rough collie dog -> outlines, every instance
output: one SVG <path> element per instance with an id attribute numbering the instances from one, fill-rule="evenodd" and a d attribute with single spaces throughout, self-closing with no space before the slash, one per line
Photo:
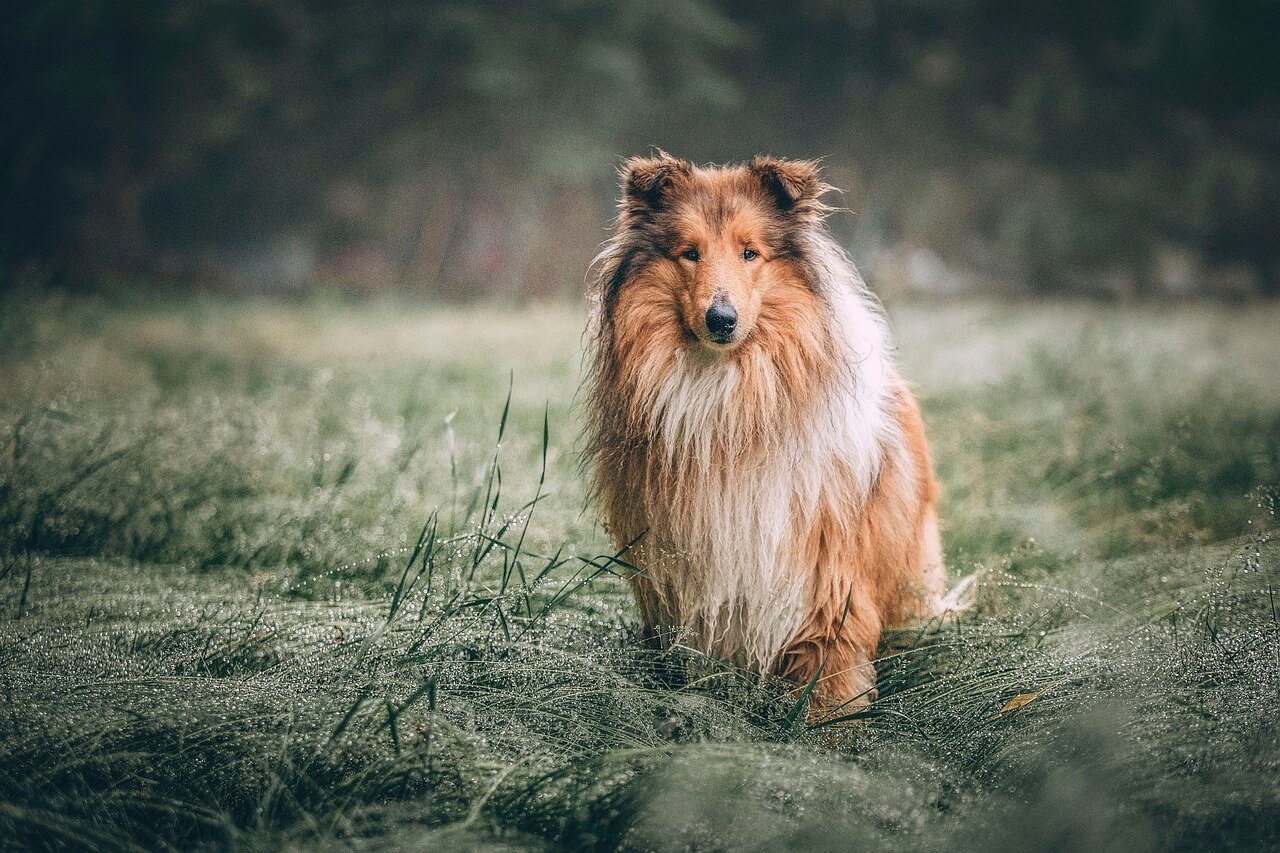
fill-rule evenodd
<path id="1" fill-rule="evenodd" d="M 754 671 L 778 674 L 802 688 L 815 678 L 819 706 L 868 702 L 875 692 L 873 660 L 884 627 L 940 613 L 945 607 L 944 577 L 935 507 L 937 491 L 918 407 L 891 360 L 884 321 L 858 274 L 825 227 L 824 185 L 814 163 L 759 157 L 742 166 L 699 167 L 663 153 L 625 163 L 617 231 L 592 266 L 588 454 L 608 533 L 637 571 L 630 579 L 648 637 L 665 646 L 677 641 Z"/>

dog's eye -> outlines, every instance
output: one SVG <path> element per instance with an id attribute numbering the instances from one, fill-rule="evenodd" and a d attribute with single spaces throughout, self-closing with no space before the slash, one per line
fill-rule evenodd
<path id="1" fill-rule="evenodd" d="M 696 248 L 691 248 L 682 253 L 682 257 L 687 260 L 693 262 L 697 262 L 701 256 Z"/>
<path id="2" fill-rule="evenodd" d="M 746 248 L 743 251 L 742 256 L 744 260 L 749 261 L 754 259 L 758 257 L 758 253 L 753 250 L 754 249 Z"/>

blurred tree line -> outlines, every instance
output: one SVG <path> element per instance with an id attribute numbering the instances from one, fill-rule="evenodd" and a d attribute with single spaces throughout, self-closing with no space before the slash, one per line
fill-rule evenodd
<path id="1" fill-rule="evenodd" d="M 825 156 L 829 180 L 846 188 L 840 231 L 873 274 L 930 290 L 986 283 L 1042 291 L 1098 291 L 1111 294 L 1280 293 L 1280 67 L 1274 46 L 1280 3 L 1198 0 L 955 0 L 763 2 L 560 0 L 543 3 L 277 0 L 46 0 L 12 8 L 1 32 L 0 259 L 6 283 L 25 277 L 74 283 L 121 275 L 220 285 L 302 287 L 319 280 L 362 289 L 408 284 L 449 296 L 558 293 L 574 289 L 605 230 L 619 157 L 657 145 L 697 161 L 737 159 L 762 151 L 792 156 Z"/>

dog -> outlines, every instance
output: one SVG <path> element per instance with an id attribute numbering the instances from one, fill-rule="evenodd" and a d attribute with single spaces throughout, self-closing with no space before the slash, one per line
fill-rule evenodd
<path id="1" fill-rule="evenodd" d="M 826 707 L 868 704 L 875 696 L 874 658 L 884 627 L 942 615 L 948 608 L 936 506 L 938 494 L 919 408 L 892 361 L 885 322 L 874 298 L 826 226 L 825 184 L 816 163 L 759 156 L 740 166 L 697 166 L 662 151 L 624 163 L 616 232 L 592 264 L 589 286 L 586 456 L 607 532 L 624 555 L 646 637 L 663 647 L 677 642 L 752 671 L 779 675 Z"/>

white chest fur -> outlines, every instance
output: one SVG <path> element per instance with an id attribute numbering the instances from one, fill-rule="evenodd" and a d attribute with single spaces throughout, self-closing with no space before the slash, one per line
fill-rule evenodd
<path id="1" fill-rule="evenodd" d="M 673 627 L 684 629 L 683 641 L 709 654 L 760 671 L 770 670 L 801 627 L 815 566 L 805 565 L 807 540 L 826 502 L 837 501 L 836 512 L 856 512 L 875 481 L 885 454 L 899 439 L 892 411 L 895 379 L 887 351 L 884 325 L 863 289 L 845 287 L 830 295 L 832 331 L 841 349 L 840 377 L 818 405 L 801 417 L 778 418 L 761 441 L 758 413 L 741 410 L 743 373 L 733 361 L 694 349 L 680 354 L 650 400 L 650 453 L 663 454 L 662 467 L 674 474 L 659 484 L 646 484 L 643 504 L 650 525 L 642 551 L 645 572 L 651 577 Z M 753 372 L 756 381 L 781 381 L 764 368 Z"/>

